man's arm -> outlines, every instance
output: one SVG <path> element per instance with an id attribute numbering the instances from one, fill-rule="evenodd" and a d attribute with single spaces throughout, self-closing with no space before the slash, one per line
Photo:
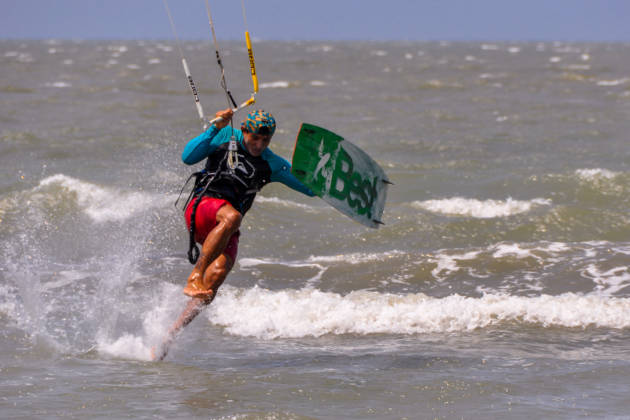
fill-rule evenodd
<path id="1" fill-rule="evenodd" d="M 266 148 L 265 158 L 268 162 L 271 168 L 272 172 L 270 180 L 273 182 L 280 182 L 293 189 L 306 195 L 312 197 L 316 195 L 311 190 L 296 178 L 291 172 L 291 164 L 285 159 L 275 154 L 270 150 Z"/>
<path id="2" fill-rule="evenodd" d="M 208 156 L 216 147 L 212 143 L 212 141 L 216 136 L 219 131 L 215 125 L 212 125 L 208 130 L 202 133 L 188 142 L 182 153 L 182 161 L 189 166 L 199 162 Z"/>
<path id="3" fill-rule="evenodd" d="M 226 134 L 223 128 L 227 126 L 233 114 L 232 110 L 228 108 L 228 109 L 217 112 L 215 116 L 223 118 L 214 124 L 206 131 L 188 142 L 182 153 L 182 161 L 188 165 L 191 165 L 199 162 L 208 156 L 222 141 Z"/>

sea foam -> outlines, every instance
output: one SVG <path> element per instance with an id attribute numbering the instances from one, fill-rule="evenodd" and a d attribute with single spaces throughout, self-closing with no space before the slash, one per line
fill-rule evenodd
<path id="1" fill-rule="evenodd" d="M 604 80 L 600 80 L 595 83 L 599 86 L 609 87 L 612 86 L 617 86 L 625 84 L 629 82 L 630 78 L 622 78 L 620 79 Z"/>
<path id="2" fill-rule="evenodd" d="M 587 181 L 592 181 L 602 179 L 612 179 L 619 175 L 620 173 L 600 168 L 595 168 L 591 169 L 579 169 L 574 172 L 580 179 Z"/>
<path id="3" fill-rule="evenodd" d="M 278 205 L 284 207 L 290 207 L 297 208 L 308 211 L 315 211 L 315 207 L 289 200 L 282 199 L 277 197 L 270 197 L 259 195 L 256 198 L 256 203 L 262 203 L 274 205 Z"/>
<path id="4" fill-rule="evenodd" d="M 49 82 L 45 83 L 46 88 L 47 87 L 64 88 L 68 87 L 72 87 L 73 86 L 69 83 L 61 81 L 56 81 L 54 82 Z"/>
<path id="5" fill-rule="evenodd" d="M 142 337 L 137 336 L 127 333 L 113 341 L 109 342 L 103 340 L 97 347 L 99 352 L 121 358 L 139 360 L 150 361 L 151 359 L 150 347 L 144 341 Z"/>
<path id="6" fill-rule="evenodd" d="M 618 266 L 604 271 L 598 267 L 595 263 L 589 265 L 580 273 L 585 277 L 590 278 L 596 285 L 595 290 L 604 295 L 610 296 L 630 286 L 630 267 L 626 266 Z"/>
<path id="7" fill-rule="evenodd" d="M 511 198 L 504 200 L 485 200 L 471 199 L 459 197 L 452 198 L 421 201 L 414 201 L 412 205 L 428 211 L 447 215 L 462 216 L 477 218 L 487 218 L 504 217 L 527 212 L 536 206 L 551 205 L 551 200 L 540 198 L 527 201 L 515 200 Z"/>
<path id="8" fill-rule="evenodd" d="M 281 80 L 283 81 L 278 81 L 262 83 L 260 86 L 261 89 L 278 88 L 289 88 L 290 86 L 290 82 Z"/>
<path id="9" fill-rule="evenodd" d="M 151 194 L 143 192 L 121 191 L 113 188 L 103 187 L 61 174 L 57 174 L 43 179 L 35 190 L 40 193 L 51 187 L 60 187 L 75 195 L 77 203 L 82 210 L 96 223 L 125 220 L 140 212 L 145 211 L 149 208 L 162 207 L 171 201 L 172 197 L 161 194 Z"/>
<path id="10" fill-rule="evenodd" d="M 456 294 L 441 298 L 431 297 L 421 293 L 401 295 L 368 291 L 357 291 L 344 295 L 307 288 L 296 290 L 281 290 L 273 291 L 257 287 L 245 290 L 225 285 L 206 316 L 210 322 L 224 327 L 229 333 L 240 336 L 252 336 L 265 339 L 284 338 L 317 337 L 328 334 L 408 334 L 464 332 L 507 323 L 513 323 L 546 327 L 584 328 L 589 327 L 626 328 L 630 326 L 630 318 L 626 315 L 630 309 L 630 298 L 613 298 L 595 295 L 585 296 L 569 293 L 556 296 L 546 295 L 529 297 L 495 294 L 488 294 L 481 297 L 467 297 Z"/>

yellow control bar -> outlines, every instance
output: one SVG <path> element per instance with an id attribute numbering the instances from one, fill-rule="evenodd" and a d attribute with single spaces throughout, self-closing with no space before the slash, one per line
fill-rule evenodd
<path id="1" fill-rule="evenodd" d="M 246 44 L 250 63 L 250 67 L 252 79 L 253 87 L 253 92 L 256 93 L 258 92 L 258 81 L 256 73 L 255 64 L 252 46 L 250 36 L 248 31 L 245 32 Z"/>

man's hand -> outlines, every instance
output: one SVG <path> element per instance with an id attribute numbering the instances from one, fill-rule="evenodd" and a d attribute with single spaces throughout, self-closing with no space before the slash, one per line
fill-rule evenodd
<path id="1" fill-rule="evenodd" d="M 221 119 L 213 124 L 219 129 L 226 127 L 229 123 L 233 115 L 233 111 L 231 108 L 227 108 L 227 109 L 219 111 L 215 114 L 217 118 L 218 117 L 221 118 Z"/>

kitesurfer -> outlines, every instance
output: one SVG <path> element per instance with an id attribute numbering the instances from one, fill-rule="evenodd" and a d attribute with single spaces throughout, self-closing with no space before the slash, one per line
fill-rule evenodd
<path id="1" fill-rule="evenodd" d="M 270 182 L 280 182 L 293 189 L 309 196 L 314 196 L 313 192 L 299 181 L 290 171 L 291 166 L 288 161 L 272 152 L 268 147 L 276 128 L 275 118 L 269 113 L 262 110 L 251 111 L 242 123 L 240 130 L 229 125 L 234 114 L 231 108 L 216 113 L 221 119 L 204 132 L 188 142 L 182 154 L 184 164 L 192 165 L 206 159 L 205 169 L 197 180 L 194 194 L 186 207 L 185 216 L 188 227 L 194 234 L 194 241 L 202 245 L 195 264 L 183 292 L 191 298 L 186 308 L 171 328 L 163 347 L 160 360 L 166 355 L 168 345 L 178 331 L 194 319 L 197 314 L 215 298 L 217 292 L 235 263 L 240 233 L 239 229 L 243 217 L 250 208 L 258 191 Z"/>

